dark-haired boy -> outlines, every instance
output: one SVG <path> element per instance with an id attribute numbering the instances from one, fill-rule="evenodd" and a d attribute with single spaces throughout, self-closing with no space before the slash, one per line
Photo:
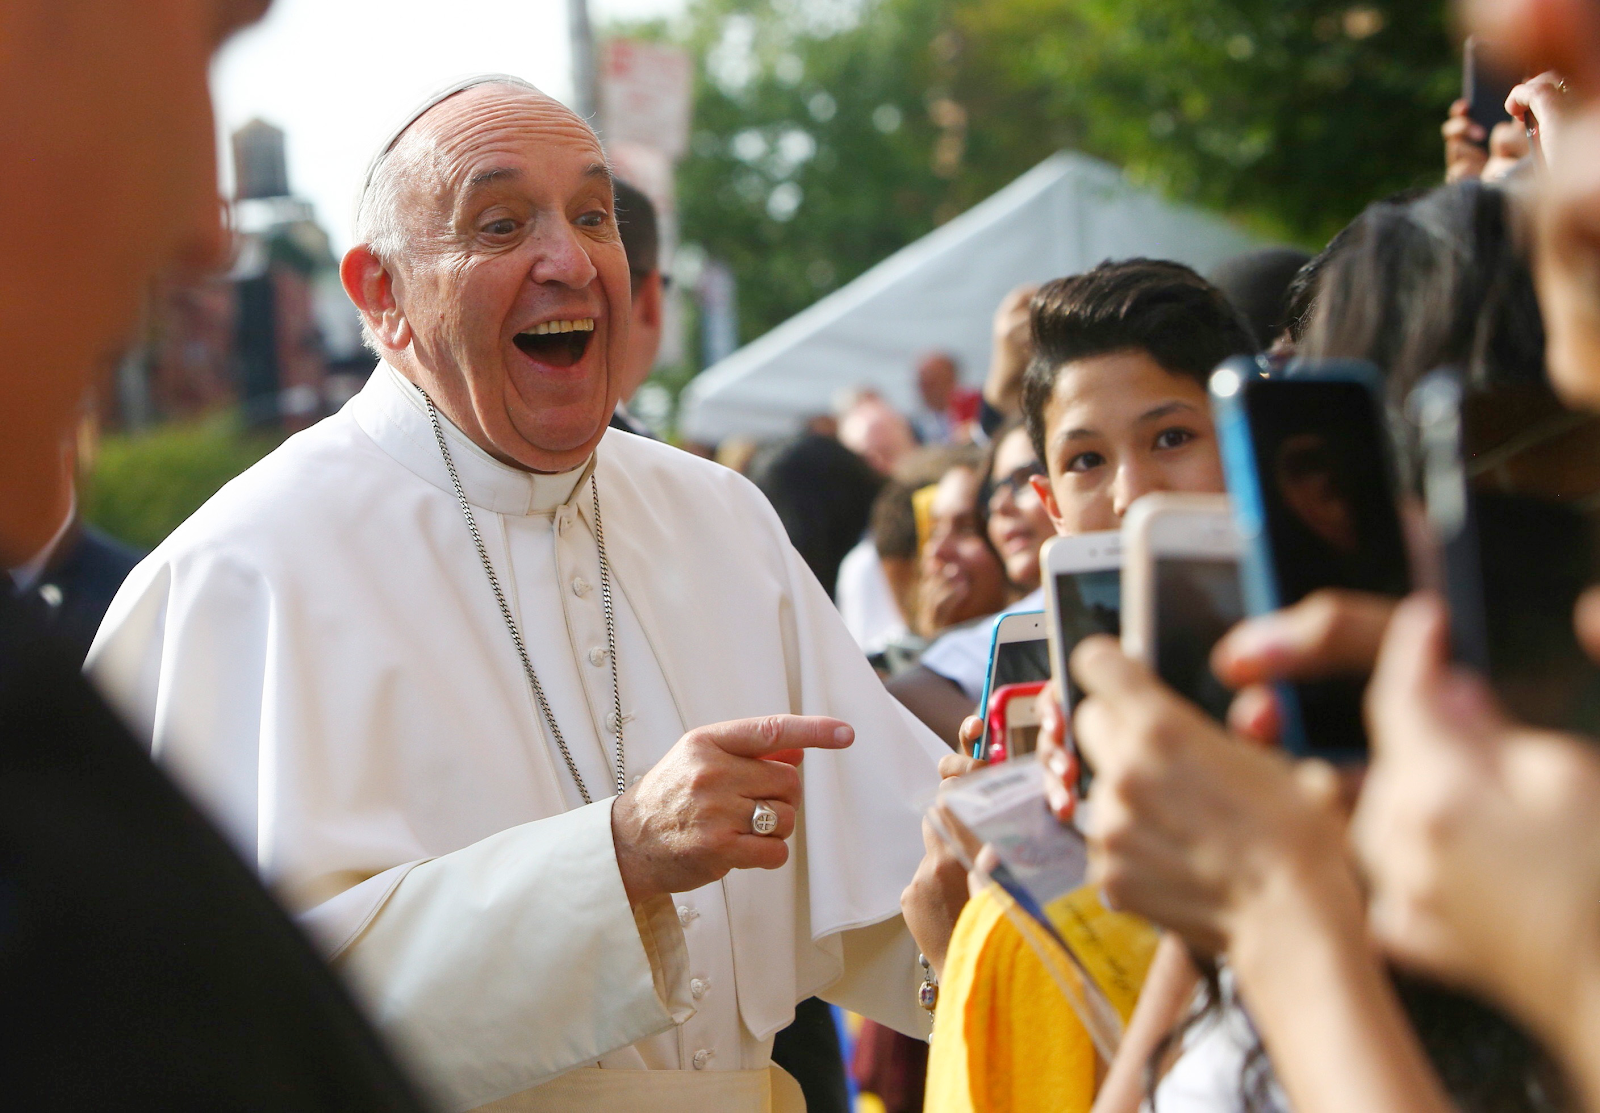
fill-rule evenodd
<path id="1" fill-rule="evenodd" d="M 1127 508 L 1141 495 L 1158 491 L 1223 492 L 1224 482 L 1205 386 L 1209 374 L 1224 358 L 1257 350 L 1249 328 L 1221 292 L 1183 264 L 1143 259 L 1103 263 L 1084 274 L 1058 279 L 1040 288 L 1030 303 L 1034 355 L 1022 382 L 1022 408 L 1035 451 L 1047 472 L 1031 479 L 1058 536 L 1117 529 Z M 951 662 L 986 654 L 991 626 L 985 623 L 946 635 L 921 665 L 890 682 L 891 693 L 953 746 L 963 717 L 973 712 L 973 698 L 950 668 Z M 1027 599 L 1012 610 L 1036 609 L 1040 604 Z"/>
<path id="2" fill-rule="evenodd" d="M 1023 381 L 1023 414 L 1046 474 L 1032 480 L 1060 536 L 1118 528 L 1128 507 L 1141 495 L 1158 491 L 1223 492 L 1222 470 L 1204 384 L 1212 370 L 1227 357 L 1256 350 L 1249 329 L 1221 292 L 1180 263 L 1136 259 L 1104 263 L 1081 275 L 1056 280 L 1042 287 L 1031 302 L 1031 323 L 1035 354 Z"/>

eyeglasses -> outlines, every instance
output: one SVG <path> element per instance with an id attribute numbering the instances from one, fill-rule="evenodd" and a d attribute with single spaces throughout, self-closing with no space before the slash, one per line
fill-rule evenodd
<path id="1" fill-rule="evenodd" d="M 999 496 L 1004 492 L 1008 492 L 1014 500 L 1019 498 L 1024 491 L 1031 490 L 1031 479 L 1035 476 L 1041 476 L 1046 474 L 1045 470 L 1036 460 L 1014 470 L 1009 475 L 990 481 L 987 503 L 990 507 L 994 506 Z"/>

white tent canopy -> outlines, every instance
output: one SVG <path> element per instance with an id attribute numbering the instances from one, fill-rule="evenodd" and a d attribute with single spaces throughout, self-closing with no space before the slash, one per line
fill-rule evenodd
<path id="1" fill-rule="evenodd" d="M 708 368 L 688 385 L 682 400 L 680 427 L 689 438 L 715 443 L 727 435 L 776 436 L 794 432 L 807 417 L 827 412 L 840 389 L 871 386 L 908 413 L 917 407 L 913 369 L 918 356 L 935 349 L 950 352 L 961 363 L 963 380 L 976 386 L 988 368 L 992 315 L 1005 294 L 1016 286 L 1080 272 L 1106 259 L 1146 256 L 1182 261 L 1202 271 L 1255 245 L 1248 236 L 1218 218 L 1133 187 L 1116 168 L 1078 153 L 1057 153 L 979 205 L 903 249 L 765 335 Z"/>

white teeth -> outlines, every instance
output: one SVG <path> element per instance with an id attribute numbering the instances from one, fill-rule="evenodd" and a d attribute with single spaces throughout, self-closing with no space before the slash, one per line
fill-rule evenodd
<path id="1" fill-rule="evenodd" d="M 522 335 L 543 335 L 578 331 L 585 332 L 592 332 L 595 327 L 594 318 L 576 319 L 545 322 L 533 326 Z"/>

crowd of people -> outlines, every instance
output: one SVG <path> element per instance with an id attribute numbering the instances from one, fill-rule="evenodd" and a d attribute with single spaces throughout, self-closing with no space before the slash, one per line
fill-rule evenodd
<path id="1" fill-rule="evenodd" d="M 823 1111 L 849 1101 L 830 1003 L 866 1016 L 852 1069 L 888 1110 L 1600 1110 L 1600 748 L 1536 654 L 1486 678 L 1454 663 L 1443 602 L 1328 589 L 1231 629 L 1210 662 L 1233 696 L 1225 723 L 1205 715 L 1104 636 L 1075 649 L 1072 722 L 1047 687 L 1037 761 L 1058 823 L 1089 805 L 1088 872 L 1106 908 L 1143 916 L 1163 935 L 1115 1055 L 1098 1048 L 987 885 L 924 819 L 939 792 L 968 778 L 996 616 L 1042 609 L 1041 545 L 1051 538 L 1113 529 L 1144 494 L 1228 490 L 1206 383 L 1229 357 L 1367 360 L 1379 370 L 1402 462 L 1418 455 L 1404 403 L 1429 372 L 1454 367 L 1482 417 L 1474 441 L 1486 477 L 1589 508 L 1600 483 L 1600 10 L 1589 0 L 1466 2 L 1462 14 L 1532 77 L 1510 94 L 1516 125 L 1485 133 L 1458 104 L 1444 125 L 1447 185 L 1376 201 L 1320 253 L 1257 251 L 1202 275 L 1174 261 L 1125 258 L 1011 293 L 995 311 L 992 362 L 977 392 L 941 352 L 916 365 L 917 413 L 861 389 L 792 438 L 704 460 L 655 440 L 625 408 L 656 356 L 663 280 L 649 200 L 614 177 L 588 123 L 520 78 L 492 74 L 452 85 L 417 108 L 374 155 L 341 277 L 380 364 L 359 396 L 228 485 L 126 576 L 85 658 L 49 574 L 79 527 L 64 463 L 86 390 L 129 334 L 152 276 L 225 258 L 205 76 L 212 52 L 266 0 L 21 0 L 0 63 L 0 119 L 18 159 L 0 191 L 9 280 L 0 312 L 13 403 L 0 418 L 0 550 L 14 590 L 0 593 L 0 997 L 15 1020 L 0 1048 L 8 1097 L 22 1108 L 161 1108 Z M 1283 682 L 1340 678 L 1363 683 L 1371 762 L 1359 768 L 1291 758 L 1280 746 Z M 1578 595 L 1586 576 L 1527 550 L 1485 592 Z M 1600 661 L 1600 595 L 1584 593 L 1556 633 Z"/>

